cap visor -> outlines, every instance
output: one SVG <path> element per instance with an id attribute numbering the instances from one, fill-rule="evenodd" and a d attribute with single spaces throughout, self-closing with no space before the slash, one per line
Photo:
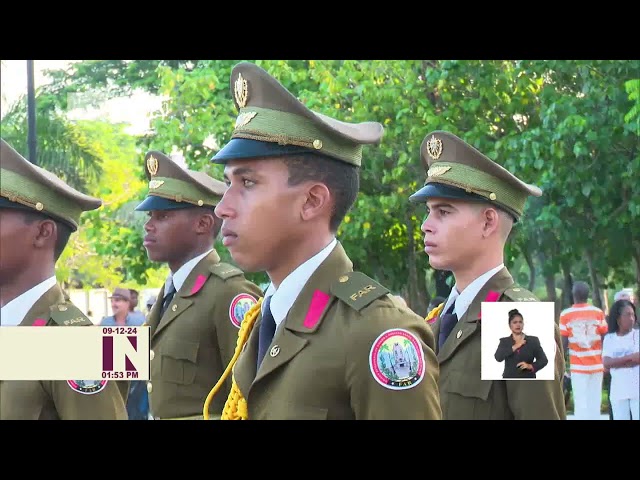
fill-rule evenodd
<path id="1" fill-rule="evenodd" d="M 197 206 L 187 202 L 178 202 L 168 199 L 162 197 L 152 196 L 150 195 L 143 200 L 135 209 L 137 211 L 167 210 L 172 210 L 190 208 L 197 208 Z"/>
<path id="2" fill-rule="evenodd" d="M 432 197 L 456 199 L 472 201 L 478 202 L 491 203 L 483 197 L 456 187 L 451 186 L 438 183 L 429 183 L 409 197 L 409 201 L 417 203 L 423 202 Z"/>
<path id="3" fill-rule="evenodd" d="M 224 163 L 230 160 L 255 158 L 264 157 L 272 157 L 310 152 L 315 152 L 315 150 L 303 147 L 291 145 L 280 145 L 276 143 L 266 142 L 255 140 L 236 138 L 229 141 L 211 160 L 213 163 Z"/>

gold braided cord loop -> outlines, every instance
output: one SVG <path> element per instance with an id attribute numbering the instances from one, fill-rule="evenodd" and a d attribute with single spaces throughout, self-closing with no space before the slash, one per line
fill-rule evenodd
<path id="1" fill-rule="evenodd" d="M 205 401 L 203 409 L 203 416 L 205 420 L 209 420 L 210 416 L 209 411 L 209 407 L 212 400 L 223 384 L 232 370 L 251 332 L 256 320 L 260 314 L 263 298 L 261 297 L 258 301 L 245 315 L 238 333 L 238 338 L 235 351 L 233 356 L 221 377 L 209 393 Z M 232 378 L 232 387 L 228 398 L 224 405 L 221 420 L 235 419 L 247 419 L 247 412 L 246 401 L 243 397 L 233 377 Z"/>
<path id="2" fill-rule="evenodd" d="M 445 303 L 443 302 L 428 313 L 425 319 L 425 321 L 429 323 L 440 314 L 444 307 Z"/>

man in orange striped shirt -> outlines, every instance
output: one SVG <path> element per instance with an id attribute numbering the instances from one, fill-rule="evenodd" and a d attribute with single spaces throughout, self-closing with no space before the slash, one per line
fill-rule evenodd
<path id="1" fill-rule="evenodd" d="M 601 400 L 603 375 L 604 369 L 602 359 L 602 337 L 608 330 L 604 312 L 599 308 L 587 303 L 589 295 L 589 287 L 587 283 L 579 281 L 574 284 L 572 291 L 575 303 L 569 308 L 562 311 L 560 318 L 560 332 L 563 337 L 564 351 L 569 353 L 569 358 L 575 418 L 579 420 L 599 420 Z"/>

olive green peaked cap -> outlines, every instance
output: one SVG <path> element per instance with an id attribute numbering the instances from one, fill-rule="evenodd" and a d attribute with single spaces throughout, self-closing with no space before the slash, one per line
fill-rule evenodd
<path id="1" fill-rule="evenodd" d="M 77 230 L 81 214 L 85 211 L 95 210 L 102 205 L 102 200 L 87 195 L 76 190 L 52 173 L 31 163 L 19 153 L 4 140 L 0 139 L 0 208 L 11 208 L 35 211 L 67 224 L 73 231 Z"/>
<path id="2" fill-rule="evenodd" d="M 231 141 L 212 158 L 215 163 L 224 163 L 231 159 L 277 156 L 302 152 L 316 152 L 356 166 L 361 166 L 363 144 L 379 144 L 383 133 L 383 125 L 377 122 L 350 123 L 337 120 L 309 109 L 302 103 L 277 80 L 259 66 L 248 62 L 241 62 L 233 68 L 230 80 L 230 90 L 236 106 L 239 111 Z"/>
<path id="3" fill-rule="evenodd" d="M 204 172 L 194 171 L 183 168 L 162 152 L 156 151 L 149 151 L 145 157 L 145 169 L 148 180 L 149 178 L 148 193 L 146 199 L 135 208 L 139 211 L 176 209 L 183 208 L 190 208 L 195 206 L 214 207 L 219 202 L 227 188 L 225 183 L 211 177 Z"/>
<path id="4" fill-rule="evenodd" d="M 414 202 L 424 202 L 427 198 L 436 197 L 465 199 L 473 201 L 481 201 L 495 205 L 513 215 L 516 221 L 521 217 L 528 196 L 542 196 L 541 188 L 523 182 L 503 167 L 455 135 L 444 131 L 434 131 L 426 136 L 421 145 L 421 160 L 427 173 L 425 186 L 409 198 Z"/>

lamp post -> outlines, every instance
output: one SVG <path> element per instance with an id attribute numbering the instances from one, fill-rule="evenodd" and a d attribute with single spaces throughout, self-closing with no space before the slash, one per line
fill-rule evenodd
<path id="1" fill-rule="evenodd" d="M 34 60 L 27 60 L 27 93 L 28 109 L 27 113 L 28 125 L 28 137 L 29 161 L 34 164 L 37 164 L 36 157 L 37 138 L 36 137 L 36 117 L 35 98 L 34 75 Z"/>

